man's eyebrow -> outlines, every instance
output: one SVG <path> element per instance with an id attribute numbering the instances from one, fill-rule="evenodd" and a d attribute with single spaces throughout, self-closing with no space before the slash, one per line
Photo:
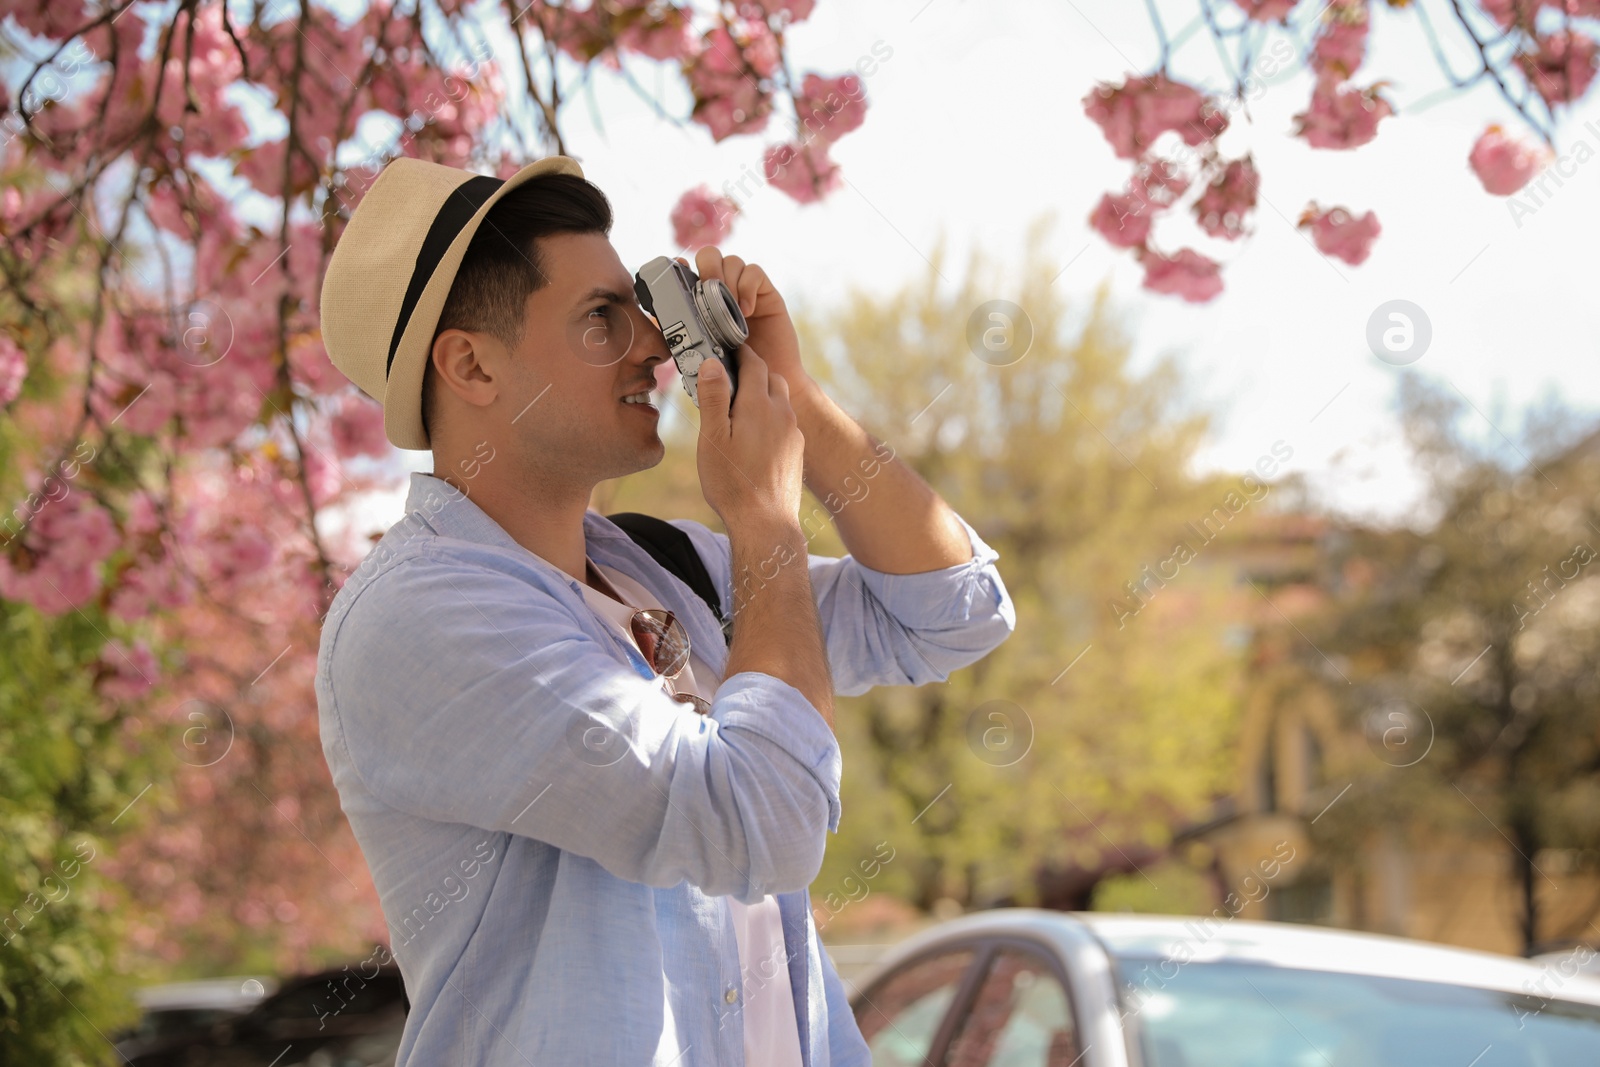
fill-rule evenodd
<path id="1" fill-rule="evenodd" d="M 602 297 L 614 302 L 626 304 L 633 303 L 637 297 L 631 288 L 622 292 L 605 285 L 595 287 L 577 299 L 576 304 L 585 304 Z"/>

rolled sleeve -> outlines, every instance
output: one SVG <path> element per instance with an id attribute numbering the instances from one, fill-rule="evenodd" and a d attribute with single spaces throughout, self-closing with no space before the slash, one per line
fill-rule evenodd
<path id="1" fill-rule="evenodd" d="M 973 663 L 1002 643 L 1016 628 L 1015 608 L 996 565 L 999 555 L 959 513 L 955 516 L 968 536 L 973 558 L 946 568 L 913 574 L 891 574 L 864 566 L 852 556 L 834 557 L 808 554 L 808 567 L 837 694 L 857 696 L 878 685 L 917 685 L 946 680 L 953 671 Z M 694 542 L 720 592 L 726 610 L 732 600 L 731 547 L 727 537 L 691 520 L 673 520 Z"/>
<path id="2" fill-rule="evenodd" d="M 1013 629 L 1015 619 L 1013 606 L 995 565 L 1000 556 L 963 517 L 954 515 L 968 537 L 973 555 L 970 560 L 941 569 L 911 574 L 893 574 L 873 569 L 848 556 L 838 562 L 850 561 L 850 570 L 882 606 L 907 628 L 920 631 L 948 630 L 1004 620 L 1008 625 L 1002 629 L 995 627 L 993 648 Z"/>
<path id="3" fill-rule="evenodd" d="M 746 670 L 724 679 L 717 691 L 712 714 L 726 737 L 727 731 L 749 732 L 782 747 L 809 771 L 828 800 L 828 830 L 837 832 L 841 811 L 839 798 L 842 774 L 842 754 L 834 733 L 814 706 L 797 688 L 774 676 Z"/>
<path id="4" fill-rule="evenodd" d="M 620 878 L 665 889 L 686 880 L 709 895 L 731 895 L 750 904 L 765 894 L 804 888 L 820 870 L 827 830 L 838 828 L 840 753 L 823 717 L 798 690 L 770 676 L 747 671 L 724 681 L 713 698 L 711 716 L 700 716 L 624 663 L 550 596 L 488 566 L 419 556 L 398 564 L 363 590 L 341 618 L 328 659 L 327 704 L 339 741 L 341 769 L 386 806 L 428 819 L 524 835 L 593 860 Z"/>
<path id="5" fill-rule="evenodd" d="M 856 696 L 877 685 L 917 685 L 946 680 L 953 671 L 977 661 L 1004 641 L 1015 630 L 1015 608 L 996 566 L 999 556 L 963 517 L 955 516 L 969 538 L 973 558 L 946 568 L 911 574 L 892 574 L 869 568 L 850 556 L 839 558 L 811 557 L 811 577 L 828 636 L 830 657 L 839 693 Z"/>

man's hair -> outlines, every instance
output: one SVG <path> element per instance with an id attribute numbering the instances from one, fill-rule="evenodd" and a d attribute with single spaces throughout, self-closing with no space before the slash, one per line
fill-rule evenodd
<path id="1" fill-rule="evenodd" d="M 558 234 L 609 233 L 613 219 L 611 204 L 600 189 L 585 179 L 564 173 L 536 177 L 502 197 L 489 211 L 470 242 L 443 307 L 432 340 L 447 328 L 488 333 L 511 349 L 521 344 L 528 296 L 549 282 L 537 239 Z M 421 406 L 424 433 L 437 418 L 437 383 L 430 342 L 422 389 Z"/>

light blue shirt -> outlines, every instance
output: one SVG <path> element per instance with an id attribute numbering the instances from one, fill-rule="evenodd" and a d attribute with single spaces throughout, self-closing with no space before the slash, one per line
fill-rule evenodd
<path id="1" fill-rule="evenodd" d="M 339 591 L 323 624 L 316 679 L 322 745 L 343 805 L 372 873 L 411 1004 L 396 1064 L 739 1066 L 743 1064 L 740 959 L 726 897 L 750 904 L 771 892 L 779 902 L 803 1060 L 810 1067 L 868 1064 L 868 1052 L 813 923 L 807 888 L 819 873 L 827 837 L 839 824 L 840 748 L 824 718 L 799 690 L 771 675 L 746 670 L 721 681 L 707 717 L 669 697 L 638 651 L 585 604 L 578 581 L 526 549 L 456 488 L 428 474 L 412 473 L 405 517 L 388 531 Z M 874 686 L 937 682 L 996 647 L 1015 627 L 1014 607 L 994 565 L 997 555 L 963 519 L 975 556 L 969 562 L 922 574 L 887 575 L 845 558 L 808 556 L 808 565 L 837 692 L 855 696 Z M 706 604 L 602 515 L 583 516 L 589 558 L 631 576 L 682 617 L 695 655 L 721 675 L 728 653 L 718 622 Z M 692 538 L 726 606 L 732 592 L 729 539 L 692 520 L 672 520 Z"/>

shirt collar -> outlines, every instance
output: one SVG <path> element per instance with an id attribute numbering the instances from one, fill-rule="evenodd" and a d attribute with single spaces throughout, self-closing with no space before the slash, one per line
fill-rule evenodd
<path id="1" fill-rule="evenodd" d="M 619 527 L 599 512 L 586 509 L 583 520 L 587 555 L 597 564 L 615 567 L 641 585 L 660 603 L 668 603 L 669 593 L 681 609 L 680 616 L 689 633 L 692 650 L 720 677 L 726 668 L 727 643 L 715 616 L 687 586 L 660 566 Z M 505 530 L 457 487 L 429 473 L 412 471 L 406 505 L 408 517 L 414 516 L 441 536 L 518 552 L 569 589 L 578 603 L 584 603 L 588 587 L 513 539 Z"/>
<path id="2" fill-rule="evenodd" d="M 455 485 L 427 472 L 412 472 L 405 506 L 408 513 L 420 513 L 420 517 L 440 535 L 492 546 L 529 552 Z M 626 533 L 599 513 L 587 509 L 584 514 L 584 531 L 591 558 L 601 561 L 592 551 L 597 542 L 629 541 Z"/>
<path id="3" fill-rule="evenodd" d="M 504 548 L 522 548 L 506 531 L 454 485 L 426 472 L 412 472 L 405 506 L 408 513 L 414 513 L 441 536 Z"/>

